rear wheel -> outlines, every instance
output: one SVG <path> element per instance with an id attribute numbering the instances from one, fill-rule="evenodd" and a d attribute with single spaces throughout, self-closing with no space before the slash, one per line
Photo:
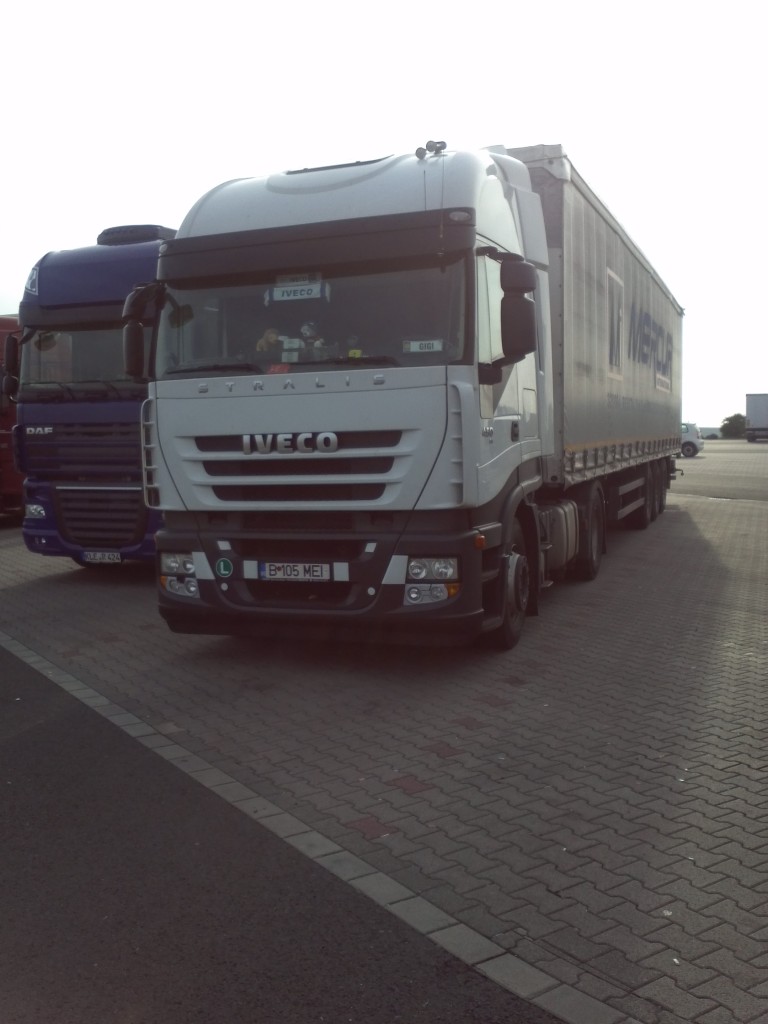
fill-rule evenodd
<path id="1" fill-rule="evenodd" d="M 644 500 L 642 505 L 631 513 L 628 518 L 629 525 L 634 529 L 643 530 L 647 528 L 654 517 L 652 513 L 654 508 L 655 492 L 652 469 L 650 465 L 646 464 L 643 468 L 644 478 L 644 483 L 643 487 L 644 495 Z"/>
<path id="2" fill-rule="evenodd" d="M 525 538 L 521 522 L 515 519 L 507 548 L 502 557 L 499 580 L 500 592 L 500 604 L 502 611 L 502 624 L 490 634 L 490 639 L 495 647 L 506 650 L 511 649 L 517 644 L 521 637 L 531 597 L 531 585 Z"/>
<path id="3" fill-rule="evenodd" d="M 659 486 L 658 493 L 658 515 L 660 515 L 665 511 L 667 500 L 667 465 L 666 461 L 662 461 L 657 464 Z"/>
<path id="4" fill-rule="evenodd" d="M 605 509 L 602 488 L 594 483 L 589 490 L 584 509 L 580 511 L 579 555 L 575 564 L 576 577 L 586 581 L 595 579 L 598 575 L 605 547 Z"/>
<path id="5" fill-rule="evenodd" d="M 652 493 L 651 513 L 650 515 L 651 521 L 655 521 L 659 513 L 659 506 L 661 486 L 661 478 L 658 463 L 653 462 L 650 466 Z"/>
<path id="6" fill-rule="evenodd" d="M 681 449 L 682 455 L 688 458 L 696 456 L 697 452 L 696 445 L 689 441 L 687 441 L 682 444 Z"/>

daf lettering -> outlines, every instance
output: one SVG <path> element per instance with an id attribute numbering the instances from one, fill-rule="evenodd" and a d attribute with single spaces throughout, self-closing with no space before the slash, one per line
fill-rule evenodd
<path id="1" fill-rule="evenodd" d="M 36 436 L 41 435 L 48 435 L 53 434 L 53 426 L 27 426 L 24 432 L 28 435 L 32 435 Z"/>
<path id="2" fill-rule="evenodd" d="M 243 454 L 268 454 L 272 453 L 285 454 L 299 453 L 304 454 L 316 452 L 331 453 L 338 451 L 339 445 L 337 434 L 330 432 L 322 432 L 315 434 L 308 432 L 302 432 L 297 434 L 289 433 L 243 435 Z"/>

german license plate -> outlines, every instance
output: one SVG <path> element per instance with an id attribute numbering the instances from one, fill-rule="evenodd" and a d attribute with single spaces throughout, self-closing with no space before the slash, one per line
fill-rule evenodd
<path id="1" fill-rule="evenodd" d="M 119 552 L 84 551 L 83 554 L 83 560 L 88 563 L 120 563 L 122 560 Z"/>
<path id="2" fill-rule="evenodd" d="M 330 564 L 325 563 L 283 562 L 259 562 L 259 579 L 267 581 L 290 581 L 305 582 L 330 581 L 332 577 Z"/>

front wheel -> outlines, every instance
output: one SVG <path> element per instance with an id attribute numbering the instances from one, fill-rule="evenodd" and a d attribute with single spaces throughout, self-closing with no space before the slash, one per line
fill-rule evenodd
<path id="1" fill-rule="evenodd" d="M 524 532 L 520 521 L 516 519 L 513 525 L 507 549 L 502 556 L 499 580 L 502 615 L 502 624 L 489 635 L 494 646 L 500 649 L 509 650 L 516 646 L 521 637 L 531 598 L 531 587 L 530 572 Z"/>

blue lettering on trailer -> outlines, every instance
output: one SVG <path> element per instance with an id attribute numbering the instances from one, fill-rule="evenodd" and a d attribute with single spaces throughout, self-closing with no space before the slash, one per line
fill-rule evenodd
<path id="1" fill-rule="evenodd" d="M 673 347 L 672 335 L 663 325 L 656 322 L 647 311 L 638 310 L 633 302 L 630 314 L 630 322 L 628 342 L 628 355 L 634 361 L 653 367 L 656 374 L 669 379 L 672 373 Z"/>

